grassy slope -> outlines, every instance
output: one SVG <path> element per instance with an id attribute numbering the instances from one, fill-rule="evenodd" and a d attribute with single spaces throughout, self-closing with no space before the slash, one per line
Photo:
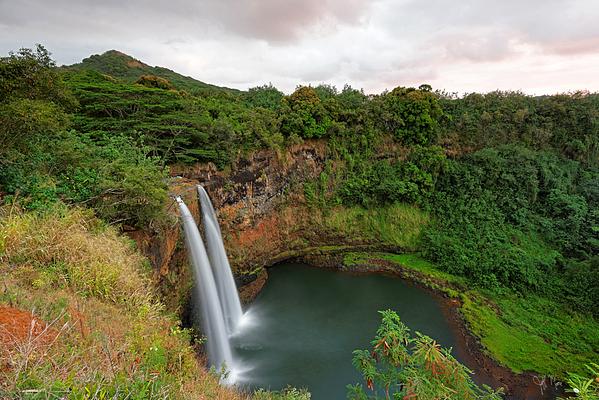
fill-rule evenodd
<path id="1" fill-rule="evenodd" d="M 153 75 L 167 79 L 177 88 L 186 90 L 193 93 L 199 91 L 218 91 L 230 93 L 239 93 L 238 90 L 209 84 L 187 76 L 182 75 L 163 67 L 152 67 L 128 55 L 115 50 L 111 50 L 99 55 L 93 55 L 85 59 L 80 63 L 65 67 L 68 69 L 88 69 L 100 72 L 123 80 L 130 83 L 135 82 L 141 75 Z"/>
<path id="2" fill-rule="evenodd" d="M 584 372 L 584 364 L 597 361 L 599 357 L 599 322 L 588 316 L 569 311 L 547 299 L 534 295 L 518 296 L 510 292 L 498 293 L 469 289 L 465 280 L 439 270 L 416 254 L 380 254 L 372 255 L 354 252 L 346 257 L 346 264 L 365 262 L 371 257 L 382 258 L 420 273 L 427 284 L 445 291 L 451 296 L 461 298 L 462 304 L 461 311 L 473 334 L 480 338 L 482 344 L 488 353 L 499 362 L 517 372 L 532 371 L 546 375 L 564 378 L 567 372 Z"/>
<path id="3" fill-rule="evenodd" d="M 322 227 L 326 229 L 349 238 L 353 238 L 358 241 L 375 243 L 399 248 L 409 251 L 415 251 L 418 245 L 421 229 L 429 222 L 429 215 L 415 206 L 397 203 L 388 206 L 366 209 L 358 206 L 350 207 L 339 206 L 325 212 L 322 219 Z"/>
<path id="4" fill-rule="evenodd" d="M 3 278 L 3 286 L 0 292 L 0 304 L 31 311 L 47 322 L 58 335 L 54 343 L 45 345 L 35 339 L 17 340 L 9 347 L 0 346 L 0 373 L 0 398 L 58 398 L 70 391 L 69 398 L 103 398 L 129 395 L 133 398 L 184 398 L 243 399 L 243 395 L 219 386 L 217 378 L 204 369 L 191 345 L 189 332 L 180 329 L 175 317 L 166 313 L 152 291 L 148 263 L 135 249 L 130 241 L 81 210 L 65 210 L 43 216 L 4 210 L 0 218 L 0 274 Z"/>

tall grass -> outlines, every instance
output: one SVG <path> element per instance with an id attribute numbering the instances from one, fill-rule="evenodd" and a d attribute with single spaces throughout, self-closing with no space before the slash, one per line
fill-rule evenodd
<path id="1" fill-rule="evenodd" d="M 116 230 L 105 225 L 93 217 L 89 211 L 76 209 L 57 213 L 25 213 L 3 210 L 4 216 L 0 216 L 0 261 L 14 268 L 21 267 L 34 267 L 40 272 L 39 279 L 35 284 L 39 287 L 66 284 L 80 295 L 87 297 L 91 296 L 135 307 L 150 304 L 152 295 L 151 285 L 147 275 L 143 271 L 144 258 L 134 248 L 129 240 L 119 235 Z"/>
<path id="2" fill-rule="evenodd" d="M 54 335 L 52 341 L 39 340 L 33 335 L 14 337 L 7 334 L 9 327 L 0 326 L 0 398 L 46 399 L 51 398 L 96 399 L 188 399 L 196 398 L 241 400 L 248 396 L 218 385 L 218 377 L 207 371 L 190 343 L 191 332 L 180 328 L 177 319 L 167 313 L 155 296 L 145 259 L 128 240 L 84 210 L 66 209 L 44 213 L 23 213 L 17 210 L 1 209 L 0 214 L 0 274 L 3 278 L 0 290 L 0 305 L 33 312 L 37 317 L 48 322 Z"/>

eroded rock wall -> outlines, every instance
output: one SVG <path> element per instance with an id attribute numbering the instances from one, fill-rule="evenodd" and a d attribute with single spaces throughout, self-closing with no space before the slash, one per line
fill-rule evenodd
<path id="1" fill-rule="evenodd" d="M 229 170 L 218 171 L 213 164 L 200 164 L 182 167 L 176 166 L 171 168 L 171 196 L 181 195 L 195 217 L 200 221 L 196 189 L 197 184 L 203 185 L 209 194 L 215 207 L 232 267 L 238 280 L 239 287 L 255 280 L 264 281 L 264 267 L 290 257 L 297 251 L 326 241 L 322 233 L 315 230 L 312 221 L 315 216 L 304 204 L 303 193 L 304 182 L 316 178 L 323 171 L 326 160 L 326 144 L 321 141 L 307 141 L 302 144 L 294 146 L 281 153 L 270 150 L 261 150 L 239 158 Z M 156 278 L 165 298 L 180 303 L 188 295 L 192 282 L 178 220 L 173 217 L 173 223 L 157 234 L 138 231 L 129 233 L 150 260 L 154 268 Z M 178 214 L 176 205 L 170 204 L 169 211 L 174 217 Z"/>

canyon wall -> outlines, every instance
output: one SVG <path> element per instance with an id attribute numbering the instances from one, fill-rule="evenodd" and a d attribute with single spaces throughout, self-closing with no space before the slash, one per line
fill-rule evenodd
<path id="1" fill-rule="evenodd" d="M 319 141 L 307 141 L 301 144 L 293 146 L 280 153 L 272 150 L 261 150 L 239 158 L 230 169 L 219 172 L 212 163 L 172 167 L 170 189 L 172 197 L 180 194 L 199 222 L 199 210 L 195 185 L 202 184 L 209 194 L 215 207 L 232 267 L 239 286 L 246 286 L 241 295 L 250 298 L 265 281 L 265 267 L 301 254 L 312 247 L 339 243 L 340 239 L 317 228 L 318 213 L 311 211 L 305 204 L 303 193 L 304 182 L 317 178 L 323 170 L 327 159 L 325 142 Z M 178 210 L 172 202 L 168 210 L 173 217 L 170 225 L 163 228 L 159 234 L 139 231 L 129 233 L 153 264 L 156 278 L 165 298 L 175 307 L 185 301 L 192 281 L 177 216 Z"/>

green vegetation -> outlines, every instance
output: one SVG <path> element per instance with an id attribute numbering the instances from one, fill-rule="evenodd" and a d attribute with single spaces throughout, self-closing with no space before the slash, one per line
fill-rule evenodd
<path id="1" fill-rule="evenodd" d="M 568 377 L 567 382 L 570 387 L 568 391 L 575 398 L 586 400 L 595 400 L 599 399 L 599 364 L 593 363 L 586 366 L 587 370 L 584 376 L 572 373 Z"/>
<path id="2" fill-rule="evenodd" d="M 534 371 L 542 375 L 555 376 L 563 379 L 569 371 L 581 371 L 585 363 L 594 362 L 599 346 L 599 323 L 583 314 L 569 312 L 552 301 L 535 295 L 519 296 L 509 293 L 502 295 L 483 292 L 465 296 L 461 310 L 473 333 L 480 338 L 484 348 L 502 364 L 517 372 Z M 496 306 L 495 310 L 484 303 L 490 300 Z"/>
<path id="3" fill-rule="evenodd" d="M 415 146 L 403 162 L 398 162 L 387 160 L 368 162 L 363 161 L 354 165 L 343 177 L 338 189 L 338 196 L 343 204 L 359 204 L 365 206 L 375 206 L 379 204 L 402 202 L 413 204 L 424 204 L 431 195 L 434 189 L 437 178 L 446 161 L 445 157 L 441 148 L 437 146 L 425 147 Z"/>
<path id="4" fill-rule="evenodd" d="M 500 292 L 471 287 L 467 279 L 444 272 L 417 254 L 361 253 L 350 253 L 346 256 L 345 263 L 349 268 L 357 264 L 367 265 L 375 260 L 386 260 L 406 270 L 404 274 L 430 287 L 444 292 L 449 296 L 457 298 L 461 303 L 460 311 L 473 334 L 479 337 L 484 348 L 498 362 L 516 372 L 534 371 L 539 374 L 564 379 L 569 371 L 584 373 L 584 365 L 595 362 L 599 347 L 599 322 L 583 313 L 570 311 L 554 301 L 534 294 L 521 295 L 508 290 Z"/>
<path id="5" fill-rule="evenodd" d="M 340 233 L 347 237 L 352 237 L 357 241 L 368 242 L 400 248 L 409 251 L 414 251 L 418 246 L 422 229 L 429 221 L 428 214 L 413 206 L 399 203 L 368 209 L 358 206 L 348 207 L 338 206 L 330 210 L 323 217 L 323 224 L 324 228 Z"/>
<path id="6" fill-rule="evenodd" d="M 212 161 L 221 168 L 232 162 L 237 153 L 259 147 L 276 147 L 282 145 L 283 139 L 277 128 L 273 111 L 265 108 L 247 108 L 238 97 L 234 101 L 228 96 L 193 96 L 184 91 L 164 88 L 168 81 L 159 84 L 157 78 L 144 77 L 140 83 L 126 83 L 94 71 L 84 70 L 63 74 L 63 79 L 80 104 L 73 118 L 73 127 L 98 141 L 116 134 L 126 136 L 135 141 L 142 141 L 151 147 L 153 155 L 161 157 L 164 162 L 190 163 Z"/>
<path id="7" fill-rule="evenodd" d="M 597 211 L 597 170 L 586 168 L 576 161 L 560 159 L 555 155 L 512 146 L 481 150 L 456 161 L 451 161 L 437 183 L 437 190 L 430 204 L 437 217 L 425 234 L 423 248 L 425 256 L 445 271 L 466 276 L 482 287 L 492 288 L 507 287 L 522 292 L 531 290 L 562 301 L 572 307 L 591 313 L 597 313 L 596 305 L 599 301 L 599 271 L 597 262 L 599 215 Z"/>
<path id="8" fill-rule="evenodd" d="M 411 269 L 430 277 L 441 280 L 448 283 L 460 285 L 466 283 L 466 280 L 460 277 L 443 271 L 437 268 L 430 262 L 422 258 L 421 254 L 415 253 L 399 254 L 381 253 L 377 253 L 376 256 L 386 260 L 394 262 L 400 265 L 409 267 Z"/>
<path id="9" fill-rule="evenodd" d="M 300 390 L 293 388 L 289 388 L 278 392 L 266 391 L 262 389 L 257 390 L 253 395 L 254 400 L 311 400 L 311 394 L 305 390 Z"/>
<path id="10" fill-rule="evenodd" d="M 158 229 L 165 224 L 169 165 L 208 162 L 223 170 L 247 152 L 267 148 L 280 152 L 305 140 L 319 140 L 328 149 L 325 170 L 315 181 L 300 182 L 306 207 L 317 212 L 322 228 L 364 245 L 374 243 L 420 253 L 425 260 L 408 255 L 382 257 L 427 275 L 433 285 L 440 279 L 452 285 L 450 295 L 461 298 L 463 314 L 489 353 L 515 371 L 531 370 L 564 378 L 569 370 L 583 375 L 582 366 L 597 361 L 598 346 L 599 284 L 599 94 L 582 92 L 534 98 L 514 91 L 458 96 L 433 91 L 427 84 L 414 89 L 401 87 L 374 96 L 345 85 L 342 91 L 328 85 L 301 86 L 287 96 L 269 84 L 243 92 L 212 86 L 159 67 L 151 67 L 117 51 L 93 56 L 76 65 L 58 69 L 45 48 L 23 49 L 0 59 L 0 193 L 2 204 L 18 213 L 2 218 L 1 256 L 16 294 L 2 300 L 5 304 L 16 296 L 26 309 L 48 288 L 131 312 L 125 293 L 133 289 L 120 280 L 125 267 L 100 264 L 87 257 L 78 262 L 61 255 L 45 258 L 31 249 L 43 249 L 48 244 L 31 227 L 53 221 L 59 229 L 71 229 L 61 218 L 80 220 L 90 235 L 106 231 L 105 224 L 126 228 Z M 171 380 L 147 386 L 148 376 L 113 373 L 102 374 L 111 390 L 126 381 L 141 393 L 180 389 Z M 8 245 L 12 227 L 31 234 L 22 251 Z M 73 387 L 93 389 L 98 382 L 88 377 L 82 380 L 74 372 L 62 381 Z M 156 356 L 157 370 L 172 372 L 175 367 Z M 155 307 L 155 300 L 139 300 L 138 310 Z M 263 396 L 305 396 L 300 391 Z M 46 307 L 39 307 L 44 318 L 55 317 Z M 360 263 L 361 256 L 353 254 L 346 261 Z M 571 385 L 583 385 L 582 375 L 572 381 Z M 144 278 L 135 284 L 152 287 Z M 218 390 L 207 384 L 203 391 Z"/>
<path id="11" fill-rule="evenodd" d="M 419 89 L 399 87 L 394 89 L 389 93 L 382 96 L 379 106 L 380 118 L 379 122 L 385 131 L 392 133 L 399 142 L 408 145 L 426 145 L 433 144 L 436 139 L 438 122 L 444 114 L 436 96 L 431 92 L 432 88 L 427 85 L 422 85 Z"/>
<path id="12" fill-rule="evenodd" d="M 138 82 L 141 76 L 154 77 L 149 79 L 161 78 L 175 86 L 191 93 L 213 93 L 217 94 L 226 93 L 234 93 L 239 92 L 234 89 L 225 88 L 205 83 L 197 80 L 190 77 L 181 75 L 169 69 L 161 67 L 152 67 L 130 56 L 115 50 L 111 50 L 99 55 L 93 55 L 85 59 L 80 63 L 62 68 L 68 71 L 77 70 L 92 70 L 124 81 L 128 83 Z"/>
<path id="13" fill-rule="evenodd" d="M 20 206 L 30 210 L 42 210 L 51 208 L 62 202 L 66 203 L 91 206 L 99 216 L 110 222 L 142 227 L 158 221 L 162 218 L 162 208 L 166 198 L 165 171 L 161 168 L 159 159 L 151 155 L 151 150 L 140 141 L 120 134 L 98 138 L 71 129 L 72 119 L 69 114 L 76 106 L 76 101 L 54 68 L 54 64 L 44 48 L 39 47 L 34 51 L 26 49 L 0 60 L 0 117 L 2 121 L 0 125 L 0 186 L 5 195 L 4 203 L 18 202 Z"/>
<path id="14" fill-rule="evenodd" d="M 390 310 L 381 312 L 382 322 L 372 343 L 373 350 L 354 350 L 353 364 L 362 373 L 367 387 L 375 394 L 368 396 L 360 384 L 348 387 L 349 393 L 348 398 L 356 400 L 379 399 L 397 399 L 402 398 L 459 400 L 470 399 L 501 399 L 500 395 L 487 387 L 479 388 L 471 379 L 470 372 L 451 355 L 449 350 L 441 348 L 439 344 L 429 337 L 416 332 L 413 336 L 408 327 L 402 323 L 398 315 Z"/>
<path id="15" fill-rule="evenodd" d="M 599 128 L 599 94 L 584 92 L 533 97 L 517 92 L 505 92 L 498 91 L 485 94 L 472 93 L 461 98 L 444 93 L 439 93 L 439 101 L 446 114 L 450 116 L 447 122 L 440 125 L 440 136 L 442 141 L 457 149 L 466 148 L 478 149 L 516 143 L 535 150 L 550 150 L 565 157 L 590 165 L 596 165 L 599 158 L 599 137 L 597 133 Z"/>

